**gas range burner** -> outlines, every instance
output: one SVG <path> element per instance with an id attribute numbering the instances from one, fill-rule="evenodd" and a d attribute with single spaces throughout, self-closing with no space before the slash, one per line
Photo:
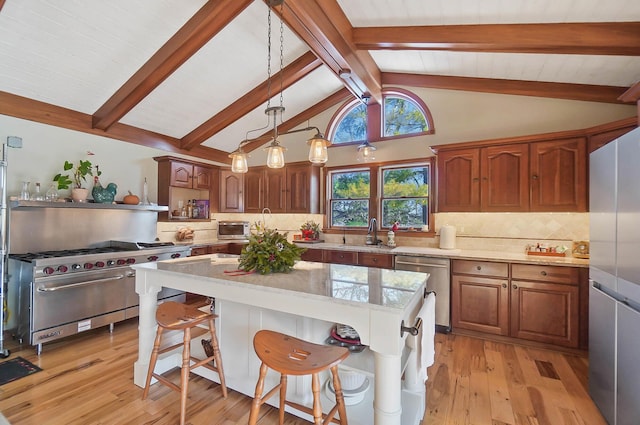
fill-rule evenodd
<path id="1" fill-rule="evenodd" d="M 34 253 L 10 254 L 9 257 L 17 260 L 29 262 L 40 259 L 69 257 L 83 255 L 88 255 L 126 251 L 126 248 L 116 247 L 101 247 L 99 248 L 86 248 L 65 250 L 49 251 L 45 251 Z"/>

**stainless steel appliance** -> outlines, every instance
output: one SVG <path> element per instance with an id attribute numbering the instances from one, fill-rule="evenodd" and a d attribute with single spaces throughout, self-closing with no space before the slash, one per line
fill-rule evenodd
<path id="1" fill-rule="evenodd" d="M 250 223 L 247 221 L 218 221 L 218 230 L 217 234 L 219 239 L 231 239 L 229 240 L 238 239 L 248 239 L 250 234 Z"/>
<path id="2" fill-rule="evenodd" d="M 403 270 L 429 273 L 430 276 L 427 282 L 427 290 L 436 292 L 435 316 L 436 330 L 442 333 L 447 333 L 451 331 L 450 299 L 450 260 L 446 258 L 404 255 L 395 255 L 395 266 L 396 270 Z"/>
<path id="3" fill-rule="evenodd" d="M 190 248 L 169 243 L 140 243 L 111 241 L 99 247 L 9 255 L 9 266 L 10 274 L 9 287 L 18 291 L 17 331 L 16 336 L 21 340 L 37 346 L 38 354 L 42 349 L 42 344 L 87 330 L 115 323 L 138 315 L 138 296 L 135 292 L 135 273 L 129 265 L 190 255 Z M 165 289 L 158 295 L 161 300 L 171 299 L 184 302 L 185 293 Z"/>
<path id="4" fill-rule="evenodd" d="M 640 192 L 637 185 L 640 180 L 640 129 L 636 129 L 593 152 L 590 157 L 590 265 L 589 330 L 589 393 L 610 425 L 636 425 L 640 416 L 640 369 L 637 364 L 640 353 L 640 264 L 637 257 L 640 252 Z"/>

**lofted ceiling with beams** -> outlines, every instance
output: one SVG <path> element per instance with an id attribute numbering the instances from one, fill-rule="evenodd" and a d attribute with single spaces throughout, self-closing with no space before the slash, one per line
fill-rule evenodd
<path id="1" fill-rule="evenodd" d="M 267 3 L 257 0 L 0 0 L 0 113 L 113 138 L 222 163 L 229 163 L 228 155 L 243 139 L 261 136 L 267 123 L 264 111 L 269 97 L 272 105 L 280 104 L 280 90 L 286 110 L 280 132 L 305 124 L 316 115 L 355 96 L 379 103 L 383 86 L 404 86 L 546 97 L 616 104 L 634 104 L 639 96 L 629 96 L 640 80 L 640 2 L 633 0 L 556 0 L 520 1 L 498 0 L 285 0 L 283 8 L 277 7 L 272 17 L 271 84 L 267 80 Z M 252 150 L 270 141 L 266 134 L 246 148 Z M 280 74 L 280 37 L 283 41 L 283 70 Z M 285 23 L 281 34 L 279 16 Z"/>

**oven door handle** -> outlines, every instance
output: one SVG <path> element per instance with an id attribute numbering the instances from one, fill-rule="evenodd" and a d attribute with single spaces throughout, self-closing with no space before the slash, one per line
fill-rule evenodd
<path id="1" fill-rule="evenodd" d="M 60 290 L 70 289 L 89 285 L 104 282 L 124 279 L 126 277 L 123 275 L 115 276 L 85 281 L 72 284 L 65 285 L 53 287 L 38 287 L 37 290 L 39 292 L 52 292 Z"/>

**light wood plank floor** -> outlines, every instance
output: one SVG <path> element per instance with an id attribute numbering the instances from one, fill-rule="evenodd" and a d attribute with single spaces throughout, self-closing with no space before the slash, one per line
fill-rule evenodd
<path id="1" fill-rule="evenodd" d="M 466 336 L 437 334 L 436 362 L 429 370 L 427 406 L 423 424 L 501 424 L 554 425 L 561 424 L 600 425 L 605 423 L 586 391 L 587 361 L 585 357 L 510 344 L 493 342 Z M 4 345 L 12 349 L 11 357 L 21 356 L 41 367 L 43 371 L 0 387 L 0 410 L 13 425 L 138 425 L 142 424 L 173 425 L 178 423 L 179 394 L 163 386 L 154 385 L 147 400 L 141 401 L 142 390 L 132 383 L 132 365 L 137 357 L 137 319 L 117 324 L 114 333 L 109 334 L 106 328 L 97 329 L 45 346 L 41 357 L 36 356 L 32 347 L 20 349 L 7 340 Z M 219 386 L 192 374 L 190 385 L 187 418 L 191 425 L 226 425 L 247 423 L 251 398 L 230 390 L 228 399 L 222 399 Z M 277 411 L 263 405 L 260 425 L 277 424 Z M 300 419 L 287 415 L 286 425 L 308 424 Z M 173 376 L 179 380 L 177 369 Z"/>

